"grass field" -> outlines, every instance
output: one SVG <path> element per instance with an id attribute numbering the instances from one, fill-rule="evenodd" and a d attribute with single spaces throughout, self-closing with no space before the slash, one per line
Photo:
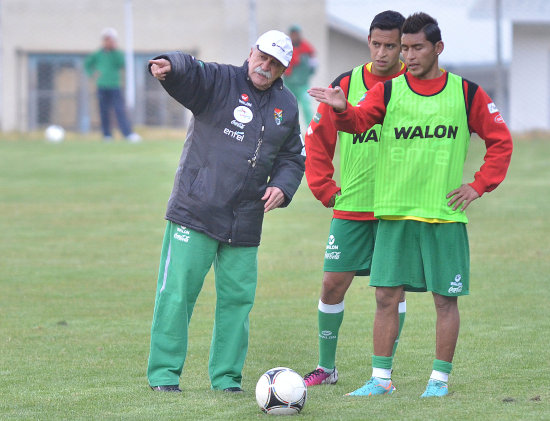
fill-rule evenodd
<path id="1" fill-rule="evenodd" d="M 63 144 L 47 144 L 37 136 L 12 135 L 0 139 L 0 419 L 34 420 L 125 419 L 253 420 L 264 419 L 255 402 L 254 386 L 262 372 L 274 366 L 288 366 L 303 374 L 315 368 L 317 361 L 317 305 L 322 274 L 322 259 L 331 213 L 314 199 L 304 181 L 289 209 L 272 211 L 266 218 L 260 254 L 258 294 L 251 318 L 250 348 L 244 372 L 244 394 L 235 396 L 209 390 L 207 364 L 215 296 L 212 273 L 208 276 L 191 323 L 189 354 L 181 381 L 183 394 L 162 394 L 150 392 L 145 373 L 160 247 L 165 225 L 163 218 L 181 148 L 181 140 L 169 135 L 134 145 L 118 142 L 104 144 L 93 138 L 70 137 Z M 550 240 L 550 226 L 547 215 L 550 204 L 550 136 L 518 137 L 508 177 L 498 189 L 472 204 L 468 211 L 471 249 L 471 295 L 460 299 L 462 325 L 450 383 L 450 396 L 440 399 L 419 400 L 430 373 L 434 350 L 435 312 L 430 294 L 408 294 L 407 317 L 396 358 L 393 377 L 398 391 L 390 397 L 354 398 L 342 396 L 360 386 L 370 376 L 371 334 L 374 311 L 373 290 L 367 286 L 368 278 L 357 278 L 347 295 L 337 363 L 341 376 L 337 385 L 311 388 L 300 420 L 465 420 L 527 420 L 550 419 Z M 484 149 L 479 139 L 473 141 L 465 172 L 468 182 L 481 161 Z"/>

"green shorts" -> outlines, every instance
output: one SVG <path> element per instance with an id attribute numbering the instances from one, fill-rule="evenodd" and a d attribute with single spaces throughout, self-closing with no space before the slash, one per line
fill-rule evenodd
<path id="1" fill-rule="evenodd" d="M 329 235 L 326 246 L 324 265 L 324 272 L 340 272 L 355 271 L 357 276 L 368 276 L 370 272 L 372 257 L 378 224 L 377 220 L 362 221 L 338 219 L 332 219 Z"/>
<path id="2" fill-rule="evenodd" d="M 375 251 L 373 255 L 372 270 L 370 285 L 386 287 L 404 286 L 405 291 L 431 291 L 444 296 L 469 295 L 469 245 L 465 223 L 429 223 L 410 220 L 379 220 Z"/>

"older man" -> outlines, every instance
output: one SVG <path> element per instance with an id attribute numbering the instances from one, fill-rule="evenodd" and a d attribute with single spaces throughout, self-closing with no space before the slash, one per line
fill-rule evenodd
<path id="1" fill-rule="evenodd" d="M 248 347 L 249 314 L 253 305 L 257 280 L 257 255 L 264 213 L 289 204 L 302 179 L 304 167 L 303 143 L 301 139 L 296 99 L 283 84 L 281 77 L 292 56 L 292 45 L 288 36 L 281 32 L 271 30 L 260 36 L 242 67 L 203 62 L 181 52 L 167 53 L 150 61 L 150 73 L 159 80 L 168 93 L 193 113 L 166 213 L 167 224 L 161 257 L 152 328 L 150 352 L 147 374 L 150 386 L 157 391 L 180 391 L 179 379 L 185 361 L 188 341 L 188 326 L 196 300 L 210 266 L 214 266 L 217 298 L 214 327 L 209 360 L 209 372 L 212 389 L 241 393 L 242 370 Z"/>

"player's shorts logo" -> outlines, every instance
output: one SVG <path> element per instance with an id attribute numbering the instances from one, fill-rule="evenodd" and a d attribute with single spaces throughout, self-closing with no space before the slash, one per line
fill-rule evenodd
<path id="1" fill-rule="evenodd" d="M 461 274 L 457 274 L 454 279 L 454 281 L 450 282 L 450 287 L 447 291 L 451 294 L 456 294 L 462 292 L 463 286 L 462 282 L 461 281 L 462 277 Z"/>

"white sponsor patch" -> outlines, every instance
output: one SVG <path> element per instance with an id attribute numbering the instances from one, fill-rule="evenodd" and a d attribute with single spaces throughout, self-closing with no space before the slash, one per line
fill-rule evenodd
<path id="1" fill-rule="evenodd" d="M 451 294 L 457 294 L 461 292 L 462 292 L 463 287 L 463 283 L 461 281 L 462 277 L 461 274 L 457 274 L 454 279 L 455 280 L 450 282 L 450 287 L 447 291 Z"/>
<path id="2" fill-rule="evenodd" d="M 179 241 L 183 242 L 188 243 L 190 238 L 190 232 L 187 228 L 183 226 L 179 226 L 176 233 L 174 234 L 174 238 Z"/>
<path id="3" fill-rule="evenodd" d="M 492 102 L 487 105 L 490 113 L 491 114 L 497 113 L 499 111 L 496 105 Z"/>
<path id="4" fill-rule="evenodd" d="M 253 116 L 253 115 L 252 111 L 248 108 L 244 106 L 239 106 L 235 108 L 234 112 L 234 116 L 237 121 L 244 124 L 248 123 L 252 120 Z"/>
<path id="5" fill-rule="evenodd" d="M 242 131 L 237 131 L 231 130 L 227 128 L 224 128 L 224 134 L 228 136 L 241 142 L 243 141 L 244 137 L 244 132 Z"/>
<path id="6" fill-rule="evenodd" d="M 239 122 L 236 120 L 232 120 L 231 124 L 241 129 L 244 129 L 245 125 L 244 124 Z"/>

